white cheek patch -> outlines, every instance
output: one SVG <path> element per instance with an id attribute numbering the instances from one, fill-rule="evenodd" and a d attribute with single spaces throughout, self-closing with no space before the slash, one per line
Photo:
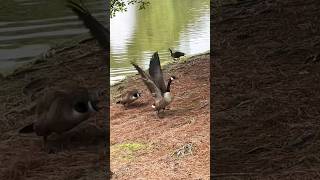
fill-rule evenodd
<path id="1" fill-rule="evenodd" d="M 153 105 L 150 107 L 155 108 L 155 105 Z"/>
<path id="2" fill-rule="evenodd" d="M 96 112 L 96 111 L 93 107 L 91 101 L 88 101 L 88 107 L 91 112 Z"/>
<path id="3" fill-rule="evenodd" d="M 172 80 L 174 80 L 174 78 L 172 77 L 169 78 Z"/>

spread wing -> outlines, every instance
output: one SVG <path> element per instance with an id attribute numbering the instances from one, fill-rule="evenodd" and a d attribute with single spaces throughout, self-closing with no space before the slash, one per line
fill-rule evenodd
<path id="1" fill-rule="evenodd" d="M 147 87 L 151 93 L 152 95 L 156 94 L 156 91 L 160 91 L 157 87 L 152 81 L 149 75 L 144 71 L 136 64 L 132 62 L 131 63 L 141 76 L 144 83 Z"/>
<path id="2" fill-rule="evenodd" d="M 109 43 L 109 38 L 110 40 L 109 33 L 109 29 L 106 28 L 93 17 L 88 10 L 71 0 L 68 0 L 67 7 L 69 7 L 79 18 L 79 19 L 83 21 L 84 25 L 90 30 L 90 32 L 94 38 L 98 41 L 100 46 L 105 49 L 109 51 L 110 50 Z"/>
<path id="3" fill-rule="evenodd" d="M 145 79 L 143 78 L 144 83 L 148 86 L 152 88 L 154 92 L 154 96 L 155 98 L 159 98 L 162 97 L 162 93 L 161 91 L 151 79 Z"/>
<path id="4" fill-rule="evenodd" d="M 159 57 L 158 52 L 155 52 L 151 58 L 150 60 L 149 69 L 149 73 L 151 77 L 151 79 L 161 91 L 163 93 L 167 92 L 166 91 L 166 87 L 161 68 L 160 61 Z"/>

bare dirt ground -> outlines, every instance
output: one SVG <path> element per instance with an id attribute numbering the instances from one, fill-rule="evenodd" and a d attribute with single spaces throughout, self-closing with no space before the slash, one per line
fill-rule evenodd
<path id="1" fill-rule="evenodd" d="M 320 110 L 319 106 L 320 100 L 320 67 L 319 63 L 320 43 L 320 0 L 290 0 L 276 1 L 258 0 L 254 1 L 244 0 L 234 4 L 222 6 L 221 18 L 212 17 L 213 43 L 214 48 L 213 53 L 214 59 L 212 80 L 213 84 L 213 99 L 212 103 L 214 124 L 214 146 L 213 163 L 214 170 L 211 175 L 219 179 L 320 179 L 320 142 L 319 125 Z"/>
<path id="2" fill-rule="evenodd" d="M 105 171 L 106 161 L 110 158 L 105 156 L 105 116 L 103 110 L 96 115 L 64 135 L 55 135 L 49 136 L 49 145 L 55 153 L 49 153 L 43 149 L 43 139 L 33 134 L 27 135 L 18 135 L 18 130 L 33 121 L 35 99 L 42 95 L 46 87 L 61 86 L 74 81 L 90 89 L 105 88 L 108 73 L 102 52 L 93 39 L 68 48 L 57 49 L 55 54 L 45 60 L 36 62 L 18 69 L 12 74 L 6 77 L 0 77 L 0 115 L 0 179 L 36 179 L 40 180 L 47 179 L 106 179 Z M 113 88 L 125 87 L 123 89 L 135 87 L 143 90 L 143 98 L 132 107 L 124 111 L 120 105 L 111 104 L 111 159 L 113 179 L 129 179 L 143 177 L 158 179 L 178 178 L 209 179 L 209 54 L 194 56 L 190 60 L 169 66 L 165 70 L 179 78 L 172 86 L 172 91 L 175 95 L 174 101 L 170 106 L 170 110 L 165 111 L 164 118 L 158 119 L 151 108 L 152 101 L 140 79 L 136 76 L 128 79 L 135 79 L 129 83 L 125 82 Z M 108 110 L 105 103 L 101 102 L 99 106 L 106 111 Z"/>
<path id="3" fill-rule="evenodd" d="M 104 138 L 105 134 L 104 125 L 104 116 L 103 112 L 99 112 L 96 116 L 69 132 L 61 136 L 49 136 L 49 145 L 55 149 L 55 153 L 48 154 L 43 148 L 42 138 L 35 135 L 19 135 L 18 130 L 34 120 L 33 114 L 34 108 L 33 109 L 34 100 L 42 94 L 45 87 L 58 86 L 75 81 L 91 89 L 100 88 L 106 88 L 105 84 L 107 77 L 105 62 L 103 62 L 103 53 L 98 46 L 96 42 L 91 40 L 67 49 L 58 49 L 55 55 L 44 61 L 39 61 L 19 69 L 11 75 L 0 79 L 0 115 L 0 179 L 64 179 L 105 179 L 105 162 L 109 158 L 105 157 Z M 106 109 L 105 103 L 101 102 L 99 106 L 103 109 Z"/>
<path id="4" fill-rule="evenodd" d="M 113 173 L 113 179 L 209 179 L 210 172 L 210 157 L 209 153 L 210 145 L 210 135 L 209 90 L 210 58 L 208 53 L 203 55 L 195 56 L 186 61 L 169 65 L 164 72 L 165 75 L 175 75 L 178 79 L 172 83 L 172 92 L 175 98 L 167 111 L 159 119 L 151 107 L 153 100 L 149 92 L 138 75 L 130 78 L 121 84 L 115 86 L 111 89 L 112 101 L 110 109 L 111 127 L 111 170 Z M 120 104 L 115 104 L 117 95 L 134 88 L 138 89 L 142 91 L 142 98 L 138 100 L 126 110 Z"/>

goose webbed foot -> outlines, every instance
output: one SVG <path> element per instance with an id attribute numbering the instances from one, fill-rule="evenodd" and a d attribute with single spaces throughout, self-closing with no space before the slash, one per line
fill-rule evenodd
<path id="1" fill-rule="evenodd" d="M 158 111 L 155 111 L 158 118 L 162 118 L 160 116 L 160 110 L 156 110 Z"/>
<path id="2" fill-rule="evenodd" d="M 164 114 L 164 110 L 162 109 L 156 111 L 156 113 L 158 118 L 163 118 L 164 117 L 163 114 Z M 162 111 L 161 110 L 162 110 Z M 161 113 L 162 112 L 162 113 Z"/>

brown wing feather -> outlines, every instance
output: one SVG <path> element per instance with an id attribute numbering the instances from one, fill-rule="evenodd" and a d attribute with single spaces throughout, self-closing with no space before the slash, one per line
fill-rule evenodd
<path id="1" fill-rule="evenodd" d="M 154 83 L 153 84 L 147 81 L 148 80 L 152 81 L 149 75 L 144 71 L 136 64 L 132 62 L 131 63 L 141 76 L 144 83 L 147 87 L 151 93 L 152 94 L 156 93 L 156 89 L 157 87 L 153 85 Z"/>
<path id="2" fill-rule="evenodd" d="M 167 92 L 166 91 L 166 87 L 161 68 L 160 61 L 159 57 L 158 52 L 155 52 L 151 58 L 150 60 L 149 69 L 149 73 L 151 77 L 152 80 L 161 91 L 163 93 Z"/>

